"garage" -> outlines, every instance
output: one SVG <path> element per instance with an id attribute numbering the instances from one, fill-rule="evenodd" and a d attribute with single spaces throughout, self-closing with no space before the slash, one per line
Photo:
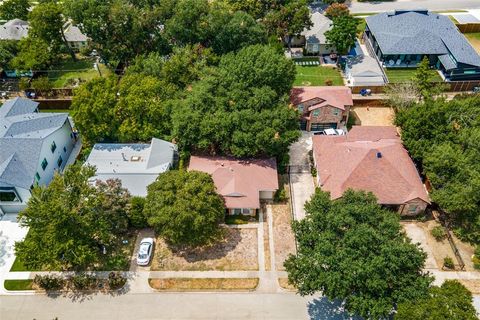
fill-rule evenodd
<path id="1" fill-rule="evenodd" d="M 311 126 L 310 131 L 323 131 L 323 130 L 331 128 L 336 129 L 337 127 L 337 123 L 312 123 Z"/>

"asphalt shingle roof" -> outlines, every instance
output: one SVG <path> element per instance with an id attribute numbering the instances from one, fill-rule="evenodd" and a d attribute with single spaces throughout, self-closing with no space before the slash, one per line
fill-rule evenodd
<path id="1" fill-rule="evenodd" d="M 369 29 L 375 37 L 379 46 L 384 54 L 436 54 L 440 55 L 451 54 L 457 62 L 480 67 L 480 57 L 464 36 L 459 31 L 453 22 L 446 16 L 441 15 L 424 10 L 412 11 L 399 11 L 382 13 L 365 18 Z"/>
<path id="2" fill-rule="evenodd" d="M 0 185 L 9 186 L 16 186 L 27 189 L 32 185 L 39 161 L 39 157 L 43 142 L 46 137 L 63 126 L 68 119 L 68 114 L 64 113 L 37 113 L 38 103 L 28 99 L 18 98 L 10 100 L 6 101 L 0 109 Z"/>

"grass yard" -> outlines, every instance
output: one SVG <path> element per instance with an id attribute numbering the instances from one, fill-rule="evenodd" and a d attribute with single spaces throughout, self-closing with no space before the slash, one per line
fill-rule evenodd
<path id="1" fill-rule="evenodd" d="M 416 72 L 416 68 L 386 68 L 385 71 L 388 79 L 390 83 L 398 83 L 410 81 L 413 77 L 415 72 Z M 436 71 L 435 73 L 435 77 L 432 82 L 441 82 L 443 81 Z"/>
<path id="2" fill-rule="evenodd" d="M 477 52 L 480 54 L 480 32 L 478 33 L 468 33 L 464 34 L 464 35 Z"/>
<path id="3" fill-rule="evenodd" d="M 361 38 L 364 31 L 366 27 L 366 20 L 363 18 L 357 18 L 358 23 L 357 28 L 357 38 Z"/>
<path id="4" fill-rule="evenodd" d="M 211 291 L 209 290 L 218 291 L 224 290 L 233 291 L 240 291 L 253 290 L 258 286 L 259 280 L 258 278 L 168 278 L 166 279 L 149 279 L 149 284 L 153 289 L 165 291 Z"/>
<path id="5" fill-rule="evenodd" d="M 74 62 L 74 61 L 68 58 L 56 65 L 52 66 L 52 71 L 48 71 L 48 76 L 53 85 L 54 88 L 72 87 L 75 83 L 87 81 L 100 76 L 99 72 L 93 67 L 96 58 L 82 58 Z M 100 63 L 99 67 L 103 77 L 110 75 L 111 71 L 104 65 Z"/>
<path id="6" fill-rule="evenodd" d="M 14 291 L 33 290 L 33 280 L 29 279 L 27 280 L 5 280 L 4 283 L 5 290 Z"/>
<path id="7" fill-rule="evenodd" d="M 206 271 L 211 270 L 224 271 L 247 270 L 245 271 L 258 270 L 258 262 L 257 251 L 258 247 L 257 228 L 236 229 L 238 228 L 224 228 L 224 237 L 215 244 L 198 248 L 174 248 L 166 244 L 164 240 L 160 237 L 157 238 L 155 252 L 151 265 L 151 270 L 172 271 Z"/>
<path id="8" fill-rule="evenodd" d="M 296 65 L 296 77 L 294 82 L 294 86 L 322 86 L 329 85 L 326 83 L 331 82 L 331 85 L 338 86 L 344 85 L 343 79 L 338 69 L 333 67 L 317 66 L 300 66 Z"/>

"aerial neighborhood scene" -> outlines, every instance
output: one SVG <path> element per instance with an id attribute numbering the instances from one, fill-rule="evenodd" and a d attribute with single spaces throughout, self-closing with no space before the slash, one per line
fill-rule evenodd
<path id="1" fill-rule="evenodd" d="M 0 8 L 0 320 L 150 319 L 471 320 L 480 318 L 480 0 L 2 0 Z"/>

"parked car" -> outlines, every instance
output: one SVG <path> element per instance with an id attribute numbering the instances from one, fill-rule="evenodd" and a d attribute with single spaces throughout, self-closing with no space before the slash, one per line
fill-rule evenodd
<path id="1" fill-rule="evenodd" d="M 316 132 L 314 132 L 314 135 L 326 135 L 330 136 L 337 135 L 344 135 L 346 134 L 344 130 L 340 129 L 336 129 L 330 128 L 322 131 Z"/>
<path id="2" fill-rule="evenodd" d="M 153 238 L 143 238 L 140 243 L 140 244 L 137 256 L 137 265 L 141 266 L 145 266 L 148 265 L 151 259 L 152 255 L 154 242 Z"/>

